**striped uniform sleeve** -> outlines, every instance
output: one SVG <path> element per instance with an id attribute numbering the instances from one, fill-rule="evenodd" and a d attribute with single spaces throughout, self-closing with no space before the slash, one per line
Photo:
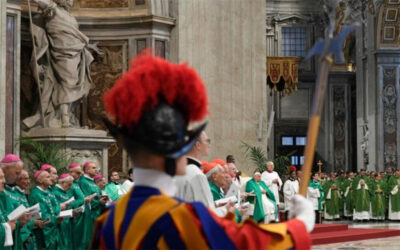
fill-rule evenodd
<path id="1" fill-rule="evenodd" d="M 210 223 L 207 221 L 212 221 L 219 226 L 233 244 L 236 249 L 287 249 L 291 248 L 300 249 L 311 249 L 311 240 L 310 236 L 307 232 L 305 225 L 301 221 L 294 219 L 285 223 L 267 224 L 257 224 L 250 220 L 246 220 L 244 223 L 238 224 L 228 218 L 220 218 L 211 211 L 210 211 L 203 206 L 194 203 L 186 207 L 191 213 L 192 217 L 195 222 L 203 231 L 207 231 Z M 217 238 L 224 238 L 211 233 L 209 237 L 207 237 L 207 233 L 204 233 L 209 244 Z M 214 248 L 212 244 L 210 248 Z"/>

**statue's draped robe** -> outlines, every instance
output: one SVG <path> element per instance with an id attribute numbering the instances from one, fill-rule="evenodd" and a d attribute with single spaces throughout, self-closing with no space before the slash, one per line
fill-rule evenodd
<path id="1" fill-rule="evenodd" d="M 51 3 L 46 10 L 44 10 L 41 18 L 35 18 L 33 27 L 35 40 L 36 52 L 36 61 L 34 55 L 31 62 L 34 76 L 35 79 L 35 68 L 34 63 L 38 65 L 39 76 L 42 89 L 42 97 L 41 104 L 45 119 L 45 126 L 52 127 L 61 127 L 61 120 L 59 108 L 60 104 L 72 104 L 88 94 L 91 82 L 89 67 L 94 58 L 88 50 L 89 38 L 81 32 L 77 20 L 68 11 L 63 8 L 58 7 L 55 3 Z M 41 125 L 40 108 L 35 115 L 27 118 L 23 121 L 24 125 L 29 128 L 35 127 Z M 74 125 L 80 125 L 74 116 L 70 115 L 70 122 Z"/>

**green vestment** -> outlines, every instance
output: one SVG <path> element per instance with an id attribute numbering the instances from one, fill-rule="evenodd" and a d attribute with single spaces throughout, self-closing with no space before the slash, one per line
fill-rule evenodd
<path id="1" fill-rule="evenodd" d="M 94 223 L 97 218 L 101 213 L 101 212 L 104 207 L 100 202 L 101 191 L 99 187 L 95 183 L 92 178 L 89 177 L 85 175 L 79 179 L 79 185 L 85 197 L 87 197 L 93 194 L 97 194 L 90 203 L 85 203 L 84 224 L 83 241 L 80 249 L 88 249 L 90 245 L 94 228 Z"/>
<path id="2" fill-rule="evenodd" d="M 346 179 L 344 178 L 342 179 L 339 178 L 335 179 L 335 184 L 339 189 L 340 196 L 339 200 L 340 204 L 340 212 L 343 213 L 344 207 L 345 198 L 344 200 L 344 194 L 346 190 L 345 186 L 346 184 Z"/>
<path id="3" fill-rule="evenodd" d="M 4 247 L 5 242 L 6 238 L 6 232 L 5 227 L 1 224 L 9 222 L 7 221 L 9 221 L 7 216 L 16 208 L 15 206 L 15 202 L 11 199 L 7 193 L 7 191 L 4 191 L 0 192 L 0 249 L 9 250 L 13 249 L 10 245 L 10 247 Z"/>
<path id="4" fill-rule="evenodd" d="M 322 203 L 325 199 L 325 194 L 321 184 L 317 181 L 311 180 L 309 184 L 309 188 L 310 187 L 314 189 L 318 189 L 320 192 L 320 197 L 318 199 L 318 211 L 322 211 L 323 210 L 322 207 Z"/>
<path id="5" fill-rule="evenodd" d="M 254 178 L 253 178 L 247 182 L 246 187 L 246 192 L 249 193 L 253 192 L 252 193 L 256 194 L 256 196 L 250 196 L 248 197 L 248 201 L 252 204 L 254 204 L 254 208 L 253 219 L 257 222 L 263 221 L 265 217 L 264 208 L 263 209 L 262 198 L 262 194 L 263 196 L 262 189 L 266 190 L 266 195 L 269 200 L 274 204 L 275 208 L 275 215 L 277 219 L 277 206 L 275 200 L 274 194 L 272 192 L 267 186 L 264 181 L 260 181 L 259 183 L 256 182 Z"/>
<path id="6" fill-rule="evenodd" d="M 57 201 L 54 201 L 52 197 L 47 190 L 43 190 L 38 187 L 33 188 L 29 197 L 29 204 L 32 206 L 38 203 L 40 204 L 41 219 L 44 221 L 50 221 L 41 229 L 34 229 L 34 232 L 36 239 L 38 249 L 56 249 L 59 245 L 60 239 L 60 235 L 58 222 L 56 210 L 54 204 L 57 204 Z"/>
<path id="7" fill-rule="evenodd" d="M 344 186 L 346 191 L 345 190 L 345 195 L 347 190 L 347 197 L 346 195 L 344 199 L 345 207 L 346 211 L 348 215 L 351 215 L 353 212 L 354 207 L 353 203 L 353 198 L 352 179 L 346 179 L 345 182 Z"/>
<path id="8" fill-rule="evenodd" d="M 213 194 L 213 199 L 214 201 L 224 198 L 224 195 L 221 189 L 222 188 L 217 187 L 213 182 L 209 181 L 209 185 L 211 190 L 212 196 Z"/>
<path id="9" fill-rule="evenodd" d="M 118 194 L 118 188 L 119 188 L 125 192 L 123 193 L 127 193 L 125 189 L 122 185 L 118 183 L 111 182 L 106 185 L 105 190 L 106 194 L 109 196 L 112 201 L 115 201 L 119 199 L 120 198 L 120 194 Z"/>
<path id="10" fill-rule="evenodd" d="M 28 239 L 26 234 L 28 230 L 22 228 L 19 221 L 17 219 L 16 227 L 13 233 L 13 240 L 14 242 L 13 249 L 19 250 L 20 249 L 24 249 L 24 242 Z M 10 185 L 5 185 L 6 194 L 7 196 L 13 204 L 13 207 L 17 208 L 19 205 L 23 205 L 27 208 L 30 206 L 23 203 L 21 203 L 20 196 L 18 193 L 17 188 L 16 186 L 12 187 L 8 186 Z"/>
<path id="11" fill-rule="evenodd" d="M 375 180 L 370 182 L 371 186 L 371 204 L 372 216 L 375 217 L 381 217 L 385 218 L 386 207 L 385 194 L 386 190 L 387 190 L 385 181 L 381 180 L 377 181 Z M 381 193 L 379 191 L 380 189 Z"/>
<path id="12" fill-rule="evenodd" d="M 357 176 L 353 181 L 352 185 L 353 193 L 354 208 L 356 212 L 370 211 L 370 179 L 366 176 Z M 366 190 L 366 186 L 361 186 L 360 184 L 360 189 L 356 190 L 361 180 L 364 180 L 366 185 L 369 187 Z"/>
<path id="13" fill-rule="evenodd" d="M 59 249 L 62 250 L 66 250 L 73 249 L 72 238 L 72 229 L 71 218 L 64 218 L 60 225 L 59 225 L 62 236 L 60 240 Z M 60 204 L 69 200 L 72 196 L 72 192 L 68 191 L 64 191 L 62 187 L 57 185 L 53 188 L 53 193 Z M 72 209 L 71 204 L 69 204 L 65 210 Z"/>
<path id="14" fill-rule="evenodd" d="M 340 215 L 340 192 L 337 188 L 337 190 L 333 190 L 331 189 L 334 185 L 337 187 L 334 181 L 330 180 L 327 180 L 323 187 L 324 191 L 326 195 L 325 199 L 325 203 L 326 213 L 331 216 L 335 216 Z"/>
<path id="15" fill-rule="evenodd" d="M 399 189 L 395 195 L 393 195 L 390 193 L 391 201 L 391 208 L 392 212 L 400 212 L 400 187 Z M 392 191 L 399 183 L 400 185 L 400 177 L 391 176 L 388 186 L 389 187 L 388 190 L 390 190 L 389 192 L 393 192 Z"/>
<path id="16" fill-rule="evenodd" d="M 20 238 L 16 241 L 19 243 L 18 245 L 14 244 L 14 248 L 15 250 L 22 249 L 37 249 L 37 245 L 33 230 L 35 226 L 35 221 L 32 220 L 26 224 L 21 228 L 19 230 L 15 230 L 14 237 L 15 240 L 18 236 Z M 17 186 L 16 186 L 14 190 L 14 195 L 18 200 L 19 205 L 22 205 L 29 209 L 30 205 L 27 198 L 27 197 L 24 191 Z"/>
<path id="17" fill-rule="evenodd" d="M 73 249 L 81 249 L 82 243 L 83 245 L 84 240 L 83 238 L 85 234 L 84 233 L 85 228 L 84 227 L 84 212 L 77 214 L 73 217 L 71 222 L 72 224 L 72 228 L 73 234 L 72 238 L 73 244 Z M 69 205 L 73 209 L 80 207 L 80 206 L 84 206 L 84 199 L 85 197 L 77 181 L 74 181 L 71 187 L 70 191 L 72 195 L 75 199 L 76 200 Z"/>

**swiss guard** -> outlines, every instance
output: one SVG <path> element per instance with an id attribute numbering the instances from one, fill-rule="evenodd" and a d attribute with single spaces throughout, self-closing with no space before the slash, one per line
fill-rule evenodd
<path id="1" fill-rule="evenodd" d="M 287 249 L 291 248 L 309 249 L 311 245 L 309 232 L 313 230 L 315 217 L 311 203 L 301 196 L 295 196 L 293 203 L 292 219 L 285 223 L 265 224 L 256 224 L 252 219 L 236 225 L 233 213 L 228 213 L 225 218 L 220 218 L 199 202 L 188 203 L 174 197 L 176 191 L 173 176 L 185 174 L 186 155 L 207 125 L 203 124 L 192 130 L 188 130 L 189 123 L 203 120 L 208 112 L 205 86 L 196 72 L 185 64 L 176 65 L 152 56 L 147 52 L 135 58 L 132 62 L 131 67 L 104 96 L 105 107 L 108 117 L 104 122 L 118 142 L 125 147 L 135 166 L 135 186 L 129 193 L 121 198 L 97 219 L 94 237 L 92 244 L 93 249 L 234 249 Z"/>

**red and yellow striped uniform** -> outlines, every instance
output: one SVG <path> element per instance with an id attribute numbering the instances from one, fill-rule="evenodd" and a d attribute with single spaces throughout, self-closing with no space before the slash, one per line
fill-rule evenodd
<path id="1" fill-rule="evenodd" d="M 251 219 L 237 225 L 233 220 L 233 215 L 229 214 L 226 218 L 220 218 L 200 203 L 186 203 L 164 194 L 158 189 L 147 187 L 137 186 L 128 194 L 124 196 L 112 207 L 98 218 L 94 237 L 92 244 L 92 249 L 218 249 L 309 249 L 311 245 L 311 239 L 303 223 L 295 219 L 284 223 L 265 225 L 256 225 Z"/>

